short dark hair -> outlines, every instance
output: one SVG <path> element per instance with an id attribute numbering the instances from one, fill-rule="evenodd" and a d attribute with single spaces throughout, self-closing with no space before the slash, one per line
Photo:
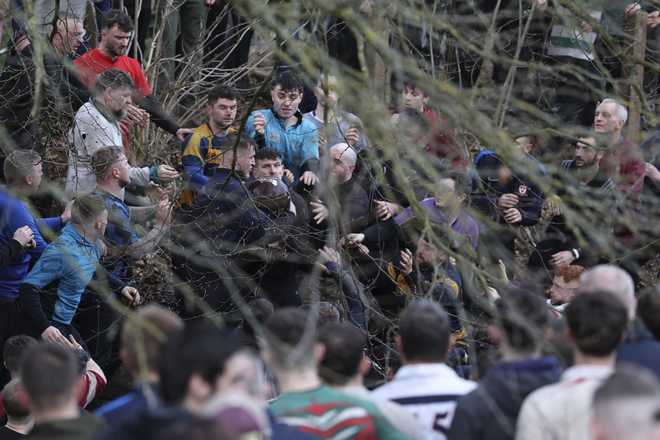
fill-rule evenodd
<path id="1" fill-rule="evenodd" d="M 22 420 L 26 418 L 30 415 L 30 411 L 25 392 L 20 380 L 14 379 L 6 385 L 2 391 L 2 395 L 5 411 L 9 420 Z"/>
<path id="2" fill-rule="evenodd" d="M 660 316 L 660 285 L 658 285 L 653 288 L 646 290 L 640 295 L 637 307 L 637 314 L 645 325 L 654 336 L 656 340 L 660 340 L 660 319 L 657 318 Z"/>
<path id="3" fill-rule="evenodd" d="M 660 398 L 660 385 L 657 378 L 647 369 L 628 364 L 619 367 L 595 390 L 593 401 L 595 405 L 610 401 L 629 398 L 649 397 L 655 399 Z"/>
<path id="4" fill-rule="evenodd" d="M 402 351 L 407 360 L 434 362 L 443 362 L 446 358 L 449 346 L 451 331 L 449 317 L 440 305 L 429 300 L 416 300 L 408 305 L 402 313 L 399 320 L 399 334 L 401 339 Z"/>
<path id="5" fill-rule="evenodd" d="M 134 29 L 134 25 L 131 17 L 122 11 L 118 9 L 112 9 L 102 14 L 102 20 L 101 29 L 109 30 L 116 26 L 118 26 L 121 31 L 126 32 L 132 32 Z"/>
<path id="6" fill-rule="evenodd" d="M 212 105 L 220 99 L 233 100 L 238 100 L 239 96 L 237 90 L 229 86 L 222 85 L 214 88 L 209 91 L 207 95 L 207 104 Z"/>
<path id="7" fill-rule="evenodd" d="M 159 365 L 162 350 L 168 338 L 177 332 L 183 330 L 183 322 L 176 314 L 161 306 L 153 304 L 140 308 L 136 313 L 136 319 L 126 320 L 122 328 L 121 346 L 126 356 L 125 360 L 127 368 L 132 372 L 139 371 L 143 366 L 146 371 L 156 371 Z"/>
<path id="8" fill-rule="evenodd" d="M 543 341 L 543 331 L 549 322 L 549 312 L 542 298 L 531 290 L 531 286 L 516 286 L 509 289 L 496 304 L 498 325 L 503 331 L 509 345 L 514 349 L 525 353 L 535 351 Z"/>
<path id="9" fill-rule="evenodd" d="M 94 93 L 97 95 L 101 95 L 110 89 L 129 88 L 133 88 L 133 82 L 130 76 L 126 72 L 112 68 L 104 71 L 97 77 L 94 88 Z"/>
<path id="10" fill-rule="evenodd" d="M 4 161 L 3 169 L 5 180 L 8 185 L 20 184 L 24 178 L 32 174 L 35 166 L 42 162 L 42 158 L 36 151 L 30 150 L 15 150 L 8 154 Z"/>
<path id="11" fill-rule="evenodd" d="M 303 362 L 308 362 L 313 361 L 312 351 L 309 347 L 301 348 L 298 346 L 307 338 L 312 343 L 316 341 L 316 326 L 308 326 L 307 324 L 310 317 L 304 310 L 292 307 L 287 307 L 276 310 L 273 314 L 266 322 L 265 329 L 265 334 L 266 340 L 269 350 L 273 355 L 276 363 L 283 366 L 300 364 L 300 358 L 295 359 L 290 355 L 299 347 L 299 354 L 304 357 Z"/>
<path id="12" fill-rule="evenodd" d="M 237 152 L 242 151 L 247 151 L 251 147 L 257 149 L 257 144 L 251 139 L 245 136 L 237 135 L 228 135 L 224 140 L 222 144 L 221 148 L 225 153 L 232 152 L 235 147 Z"/>
<path id="13" fill-rule="evenodd" d="M 36 339 L 27 335 L 17 335 L 9 338 L 5 341 L 3 349 L 3 358 L 6 368 L 13 376 L 18 374 L 22 360 L 27 350 L 37 343 Z"/>
<path id="14" fill-rule="evenodd" d="M 413 90 L 415 89 L 420 90 L 423 94 L 424 96 L 428 96 L 428 93 L 418 84 L 416 80 L 409 78 L 406 79 L 405 80 L 404 78 L 402 91 L 405 91 L 405 89 L 409 89 Z"/>
<path id="15" fill-rule="evenodd" d="M 75 198 L 75 199 L 71 208 L 71 220 L 73 224 L 80 225 L 85 225 L 94 221 L 101 213 L 107 209 L 103 197 L 96 194 L 84 194 Z"/>
<path id="16" fill-rule="evenodd" d="M 277 150 L 269 148 L 264 148 L 266 149 L 261 149 L 256 152 L 255 157 L 255 161 L 262 160 L 282 160 L 282 156 L 281 155 Z"/>
<path id="17" fill-rule="evenodd" d="M 38 410 L 53 409 L 65 404 L 74 397 L 76 384 L 80 378 L 77 354 L 73 350 L 48 342 L 39 342 L 28 349 L 21 365 L 21 380 L 28 395 L 32 407 Z"/>
<path id="18" fill-rule="evenodd" d="M 235 353 L 240 350 L 241 345 L 236 335 L 226 329 L 222 329 L 210 321 L 200 321 L 188 325 L 181 331 L 174 333 L 169 339 L 161 352 L 161 356 L 159 369 L 161 390 L 164 402 L 168 404 L 179 404 L 186 396 L 190 380 L 193 375 L 198 375 L 209 384 L 214 384 L 219 376 L 223 373 L 226 361 Z"/>
<path id="19" fill-rule="evenodd" d="M 288 69 L 282 71 L 278 73 L 271 83 L 271 89 L 275 89 L 278 85 L 283 91 L 298 91 L 302 93 L 304 89 L 304 85 L 302 79 L 292 70 Z"/>
<path id="20" fill-rule="evenodd" d="M 578 349 L 584 354 L 603 357 L 613 353 L 621 341 L 629 321 L 627 310 L 620 300 L 608 292 L 604 291 L 582 292 L 574 298 L 565 310 L 565 315 L 570 333 Z"/>
<path id="21" fill-rule="evenodd" d="M 124 153 L 121 147 L 115 146 L 108 146 L 110 147 L 105 147 L 98 150 L 92 155 L 91 165 L 97 180 L 102 180 L 115 163 L 117 163 Z"/>
<path id="22" fill-rule="evenodd" d="M 331 322 L 320 327 L 318 341 L 323 344 L 325 348 L 323 358 L 319 367 L 319 374 L 325 383 L 331 385 L 340 386 L 345 384 L 358 373 L 360 363 L 367 346 L 367 338 L 364 332 L 360 330 L 352 324 L 345 322 Z"/>

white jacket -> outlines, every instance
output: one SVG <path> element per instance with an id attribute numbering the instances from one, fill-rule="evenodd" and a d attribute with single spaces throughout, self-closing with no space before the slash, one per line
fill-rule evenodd
<path id="1" fill-rule="evenodd" d="M 516 440 L 583 440 L 591 438 L 589 427 L 593 394 L 598 386 L 614 371 L 610 366 L 577 365 L 566 370 L 562 375 L 560 382 L 540 388 L 529 395 L 524 401 L 518 419 L 516 431 Z"/>
<path id="2" fill-rule="evenodd" d="M 72 147 L 69 152 L 67 176 L 65 189 L 67 197 L 71 198 L 77 193 L 92 192 L 96 185 L 96 179 L 91 166 L 91 160 L 94 153 L 103 147 L 114 146 L 123 147 L 122 135 L 118 121 L 111 121 L 99 111 L 92 99 L 81 107 L 76 114 L 73 127 L 70 133 L 70 143 Z M 130 172 L 131 183 L 140 186 L 146 186 L 149 182 L 149 167 L 131 167 Z"/>
<path id="3" fill-rule="evenodd" d="M 445 440 L 447 431 L 453 419 L 458 398 L 472 391 L 478 385 L 474 382 L 462 379 L 449 367 L 441 363 L 422 363 L 402 366 L 399 370 L 392 381 L 376 389 L 372 392 L 376 397 L 390 400 L 402 406 L 420 422 L 425 432 L 424 438 L 430 440 Z"/>

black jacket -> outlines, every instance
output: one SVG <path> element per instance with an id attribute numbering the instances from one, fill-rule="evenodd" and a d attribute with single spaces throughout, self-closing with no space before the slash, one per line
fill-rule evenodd
<path id="1" fill-rule="evenodd" d="M 20 243 L 14 239 L 10 239 L 5 246 L 0 246 L 0 267 L 5 266 L 11 264 L 22 254 L 24 250 Z"/>
<path id="2" fill-rule="evenodd" d="M 481 381 L 477 389 L 459 399 L 457 405 L 453 421 L 447 436 L 448 440 L 511 440 L 515 438 L 515 430 L 517 418 L 524 399 L 532 392 L 541 387 L 558 381 L 561 373 L 559 364 L 556 359 L 549 357 L 516 362 L 501 362 L 492 367 Z"/>

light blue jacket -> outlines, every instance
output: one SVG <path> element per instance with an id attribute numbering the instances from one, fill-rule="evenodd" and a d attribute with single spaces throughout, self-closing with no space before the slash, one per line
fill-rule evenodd
<path id="1" fill-rule="evenodd" d="M 253 124 L 254 117 L 257 113 L 261 113 L 266 121 L 263 147 L 278 151 L 282 158 L 285 167 L 294 173 L 296 178 L 306 171 L 310 164 L 305 165 L 310 160 L 318 161 L 319 157 L 318 134 L 316 126 L 308 120 L 303 118 L 301 113 L 297 113 L 300 122 L 288 127 L 269 109 L 253 111 L 246 122 L 246 135 L 259 143 Z"/>

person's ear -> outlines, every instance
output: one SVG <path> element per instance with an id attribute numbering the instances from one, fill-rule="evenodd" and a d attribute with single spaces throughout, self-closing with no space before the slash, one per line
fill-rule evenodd
<path id="1" fill-rule="evenodd" d="M 405 361 L 405 354 L 404 356 L 403 344 L 400 335 L 396 335 L 395 338 L 395 343 L 397 351 L 400 353 L 400 357 L 403 364 Z"/>
<path id="2" fill-rule="evenodd" d="M 189 397 L 196 401 L 200 402 L 205 400 L 209 397 L 213 390 L 211 385 L 197 373 L 194 373 L 190 378 L 188 382 L 187 391 L 187 397 Z"/>
<path id="3" fill-rule="evenodd" d="M 492 325 L 488 325 L 487 330 L 488 339 L 492 344 L 497 345 L 501 344 L 503 337 L 503 335 L 501 329 L 495 325 L 491 324 Z"/>
<path id="4" fill-rule="evenodd" d="M 371 369 L 372 363 L 369 357 L 365 354 L 363 354 L 363 355 L 358 368 L 358 372 L 361 377 L 366 377 Z"/>
<path id="5" fill-rule="evenodd" d="M 320 343 L 315 343 L 313 348 L 315 361 L 317 365 L 321 363 L 325 354 L 326 350 L 324 344 Z"/>
<path id="6" fill-rule="evenodd" d="M 601 151 L 596 153 L 596 159 L 600 162 L 604 156 L 604 152 Z"/>

